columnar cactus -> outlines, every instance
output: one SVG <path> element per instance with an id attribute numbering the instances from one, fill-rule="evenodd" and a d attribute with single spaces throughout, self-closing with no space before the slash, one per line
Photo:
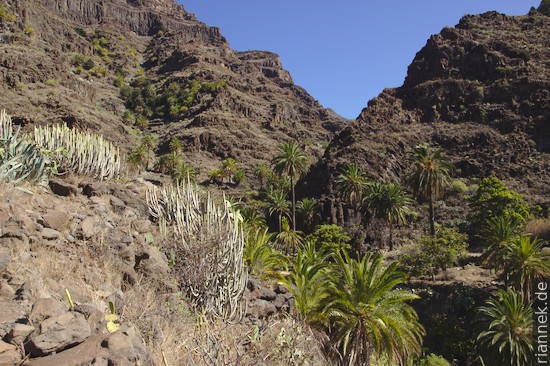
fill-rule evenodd
<path id="1" fill-rule="evenodd" d="M 222 203 L 218 203 L 207 193 L 202 192 L 188 180 L 185 184 L 171 185 L 162 189 L 152 188 L 146 193 L 150 214 L 158 220 L 166 233 L 168 224 L 172 226 L 180 242 L 177 249 L 177 261 L 181 264 L 179 268 L 183 275 L 181 279 L 196 304 L 203 307 L 206 312 L 227 320 L 232 320 L 242 317 L 244 309 L 241 299 L 247 283 L 247 271 L 243 261 L 244 235 L 237 215 L 231 211 L 230 205 L 224 198 Z"/>
<path id="2" fill-rule="evenodd" d="M 44 149 L 48 150 L 55 155 L 61 166 L 77 174 L 91 176 L 100 180 L 115 178 L 119 175 L 121 164 L 121 159 L 119 151 L 111 142 L 107 141 L 100 136 L 89 132 L 85 132 L 69 128 L 64 123 L 59 125 L 34 127 L 34 138 L 37 145 Z"/>

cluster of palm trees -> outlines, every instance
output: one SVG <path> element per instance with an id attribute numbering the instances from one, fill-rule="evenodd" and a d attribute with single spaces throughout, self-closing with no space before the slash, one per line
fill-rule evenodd
<path id="1" fill-rule="evenodd" d="M 389 249 L 393 250 L 393 229 L 395 225 L 403 224 L 410 204 L 412 200 L 407 194 L 403 187 L 395 183 L 384 183 L 373 181 L 356 164 L 352 163 L 346 165 L 338 176 L 335 182 L 340 195 L 353 211 L 366 214 L 386 222 L 389 229 Z M 417 199 L 426 200 L 429 206 L 430 235 L 435 236 L 435 223 L 434 200 L 441 196 L 445 188 L 450 182 L 454 169 L 448 157 L 440 150 L 433 150 L 426 144 L 415 146 L 408 154 L 408 159 L 412 165 L 412 169 L 406 180 L 413 194 Z"/>
<path id="2" fill-rule="evenodd" d="M 215 169 L 209 173 L 209 177 L 211 181 L 220 184 L 226 182 L 230 184 L 239 185 L 244 181 L 246 177 L 244 172 L 238 165 L 237 161 L 233 158 L 228 158 L 222 161 L 222 169 Z"/>

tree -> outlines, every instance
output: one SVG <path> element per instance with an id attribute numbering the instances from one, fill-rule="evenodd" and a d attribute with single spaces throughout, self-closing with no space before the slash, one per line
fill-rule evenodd
<path id="1" fill-rule="evenodd" d="M 430 235 L 422 237 L 413 249 L 409 252 L 405 252 L 400 256 L 399 260 L 408 273 L 412 275 L 431 275 L 433 279 L 440 269 L 446 270 L 450 266 L 458 264 L 459 260 L 466 256 L 468 244 L 466 234 L 459 233 L 457 229 L 453 228 L 440 228 L 437 232 L 435 237 Z"/>
<path id="2" fill-rule="evenodd" d="M 239 170 L 238 164 L 237 163 L 235 159 L 231 158 L 226 158 L 222 163 L 222 170 L 231 183 L 232 183 L 235 175 Z"/>
<path id="3" fill-rule="evenodd" d="M 348 251 L 352 248 L 350 244 L 351 238 L 347 233 L 343 227 L 336 225 L 331 225 L 323 224 L 316 227 L 315 231 L 306 237 L 306 241 L 314 244 L 316 249 L 320 251 L 325 251 L 328 253 L 337 253 L 341 251 Z"/>
<path id="4" fill-rule="evenodd" d="M 279 233 L 276 238 L 277 242 L 282 246 L 286 254 L 293 254 L 296 250 L 303 242 L 303 232 L 299 231 L 292 230 L 289 225 L 287 217 L 282 217 L 282 229 Z"/>
<path id="5" fill-rule="evenodd" d="M 405 215 L 408 211 L 408 206 L 411 201 L 400 186 L 396 184 L 385 184 L 376 182 L 369 185 L 366 191 L 364 201 L 364 207 L 376 218 L 386 221 L 389 227 L 389 249 L 393 251 L 393 227 L 397 224 L 403 224 L 405 221 Z"/>
<path id="6" fill-rule="evenodd" d="M 511 289 L 497 291 L 482 307 L 478 308 L 476 322 L 480 328 L 476 339 L 481 351 L 486 366 L 518 365 L 525 366 L 535 365 L 534 357 L 535 353 L 533 338 L 533 314 L 530 304 L 525 303 L 522 294 Z"/>
<path id="7" fill-rule="evenodd" d="M 254 174 L 259 181 L 260 183 L 260 189 L 263 189 L 265 180 L 269 177 L 271 173 L 268 167 L 263 163 L 258 163 L 254 169 Z"/>
<path id="8" fill-rule="evenodd" d="M 421 351 L 422 338 L 425 332 L 415 311 L 407 302 L 419 298 L 416 294 L 396 287 L 406 283 L 406 275 L 397 269 L 397 263 L 393 262 L 386 267 L 381 253 L 369 253 L 357 260 L 351 259 L 347 253 L 336 255 L 334 269 L 329 272 L 328 294 L 323 307 L 323 313 L 329 320 L 331 335 L 341 354 L 345 365 L 369 365 L 372 356 L 379 357 L 385 356 L 391 361 L 402 364 L 412 355 L 418 355 Z"/>
<path id="9" fill-rule="evenodd" d="M 273 248 L 272 245 L 273 233 L 268 233 L 267 228 L 256 228 L 252 230 L 248 230 L 245 236 L 245 245 L 243 253 L 243 258 L 248 268 L 249 273 L 262 277 L 276 276 L 277 272 L 277 269 L 286 268 L 286 260 L 284 256 Z"/>
<path id="10" fill-rule="evenodd" d="M 534 286 L 538 280 L 546 279 L 550 278 L 550 252 L 542 250 L 547 245 L 546 241 L 526 235 L 522 235 L 517 237 L 504 247 L 504 275 L 515 289 L 523 293 L 523 297 L 526 301 L 530 301 Z"/>
<path id="11" fill-rule="evenodd" d="M 194 168 L 190 165 L 184 161 L 180 161 L 173 173 L 172 174 L 172 180 L 177 183 L 184 181 L 185 183 L 189 178 L 189 180 L 194 181 L 196 174 Z"/>
<path id="12" fill-rule="evenodd" d="M 296 230 L 296 204 L 294 183 L 297 178 L 307 170 L 307 157 L 296 142 L 289 142 L 282 145 L 279 154 L 273 158 L 272 163 L 274 170 L 277 174 L 287 176 L 290 178 L 291 193 L 291 203 L 292 225 L 293 230 Z"/>
<path id="13" fill-rule="evenodd" d="M 137 167 L 145 166 L 147 161 L 148 153 L 147 149 L 146 148 L 143 144 L 140 144 L 137 148 L 130 153 L 128 157 L 128 162 L 133 165 Z"/>
<path id="14" fill-rule="evenodd" d="M 327 295 L 326 291 L 328 279 L 326 273 L 328 267 L 327 260 L 327 254 L 323 251 L 317 251 L 314 244 L 310 242 L 306 242 L 303 248 L 299 248 L 294 260 L 291 263 L 291 269 L 289 275 L 282 278 L 283 282 L 294 297 L 295 304 L 294 308 L 301 320 L 307 321 L 311 323 L 324 323 L 324 316 L 322 312 L 321 306 Z"/>
<path id="15" fill-rule="evenodd" d="M 469 218 L 473 232 L 477 234 L 483 234 L 485 224 L 491 219 L 496 217 L 509 218 L 523 225 L 529 216 L 529 207 L 521 195 L 505 186 L 504 183 L 495 177 L 489 177 L 483 179 L 478 188 L 475 195 L 471 198 L 470 205 L 472 212 Z"/>
<path id="16" fill-rule="evenodd" d="M 450 178 L 455 170 L 448 157 L 445 156 L 442 150 L 438 150 L 432 151 L 427 144 L 415 146 L 408 154 L 409 158 L 413 165 L 413 169 L 407 178 L 415 196 L 422 199 L 428 200 L 429 206 L 430 232 L 432 236 L 435 236 L 435 223 L 434 200 L 442 195 L 445 186 L 450 184 Z"/>
<path id="17" fill-rule="evenodd" d="M 337 189 L 342 197 L 353 209 L 358 210 L 360 203 L 362 202 L 364 190 L 369 180 L 367 176 L 355 163 L 346 165 L 336 179 Z"/>
<path id="18" fill-rule="evenodd" d="M 183 150 L 183 145 L 181 141 L 177 138 L 172 138 L 169 144 L 169 150 L 172 152 L 176 152 L 177 154 L 181 154 Z"/>
<path id="19" fill-rule="evenodd" d="M 150 158 L 150 153 L 152 149 L 156 146 L 156 138 L 154 135 L 148 134 L 142 137 L 141 144 L 144 148 L 146 153 L 145 162 L 145 167 L 146 171 L 148 169 L 148 165 Z"/>
<path id="20" fill-rule="evenodd" d="M 507 216 L 498 216 L 487 219 L 480 237 L 488 247 L 480 257 L 481 263 L 495 269 L 497 271 L 501 271 L 504 269 L 506 250 L 506 246 L 514 239 L 521 234 L 522 223 L 517 217 Z"/>
<path id="21" fill-rule="evenodd" d="M 316 199 L 306 197 L 301 200 L 297 202 L 297 209 L 302 219 L 304 230 L 309 231 L 312 227 L 316 218 L 319 217 L 319 207 Z"/>
<path id="22" fill-rule="evenodd" d="M 270 193 L 268 197 L 269 203 L 269 214 L 272 215 L 275 213 L 278 215 L 278 231 L 281 232 L 282 230 L 282 214 L 288 214 L 289 203 L 286 198 L 286 193 L 281 190 L 275 190 Z"/>

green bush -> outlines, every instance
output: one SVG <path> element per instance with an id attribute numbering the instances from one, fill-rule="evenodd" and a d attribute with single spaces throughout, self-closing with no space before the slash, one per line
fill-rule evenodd
<path id="1" fill-rule="evenodd" d="M 15 20 L 16 18 L 14 14 L 10 13 L 1 6 L 0 7 L 0 21 L 5 22 L 11 23 L 15 22 Z"/>
<path id="2" fill-rule="evenodd" d="M 496 217 L 500 217 L 516 219 L 524 223 L 530 214 L 529 206 L 520 194 L 506 187 L 502 181 L 495 177 L 484 178 L 470 201 L 470 205 L 472 212 L 469 218 L 472 232 L 478 236 L 484 229 L 485 223 L 489 220 Z"/>
<path id="3" fill-rule="evenodd" d="M 56 86 L 58 83 L 58 81 L 54 79 L 49 79 L 45 81 L 44 80 L 44 84 L 48 86 Z"/>
<path id="4" fill-rule="evenodd" d="M 468 244 L 467 241 L 467 235 L 459 232 L 454 228 L 440 228 L 435 237 L 429 236 L 422 237 L 415 246 L 406 251 L 400 256 L 399 261 L 406 271 L 412 276 L 427 275 L 433 276 L 438 273 L 440 269 L 445 270 L 449 267 L 455 265 L 466 256 Z"/>
<path id="5" fill-rule="evenodd" d="M 456 179 L 452 181 L 451 186 L 451 192 L 452 192 L 460 196 L 464 196 L 467 192 L 468 191 L 468 187 L 465 182 L 459 179 Z"/>
<path id="6" fill-rule="evenodd" d="M 337 253 L 341 251 L 349 251 L 351 248 L 350 242 L 351 238 L 342 226 L 322 224 L 324 225 L 318 225 L 314 232 L 306 236 L 306 241 L 314 243 L 315 247 L 318 251 L 325 251 L 329 253 Z"/>
<path id="7" fill-rule="evenodd" d="M 418 366 L 451 366 L 451 365 L 446 359 L 441 356 L 436 355 L 432 354 L 422 357 L 419 361 Z"/>

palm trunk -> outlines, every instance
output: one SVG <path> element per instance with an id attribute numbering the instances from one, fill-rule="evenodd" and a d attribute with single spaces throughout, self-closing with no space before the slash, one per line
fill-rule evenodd
<path id="1" fill-rule="evenodd" d="M 433 198 L 431 187 L 430 187 L 428 192 L 429 196 L 429 204 L 430 228 L 430 232 L 432 237 L 435 237 L 435 216 Z"/>
<path id="2" fill-rule="evenodd" d="M 281 233 L 282 229 L 282 215 L 283 214 L 279 213 L 278 218 L 278 232 Z"/>
<path id="3" fill-rule="evenodd" d="M 393 224 L 391 220 L 389 222 L 389 248 L 391 252 L 393 249 Z"/>
<path id="4" fill-rule="evenodd" d="M 290 178 L 291 182 L 291 194 L 292 198 L 291 202 L 292 206 L 292 226 L 294 231 L 296 231 L 295 209 L 295 197 L 294 180 L 292 174 Z"/>

